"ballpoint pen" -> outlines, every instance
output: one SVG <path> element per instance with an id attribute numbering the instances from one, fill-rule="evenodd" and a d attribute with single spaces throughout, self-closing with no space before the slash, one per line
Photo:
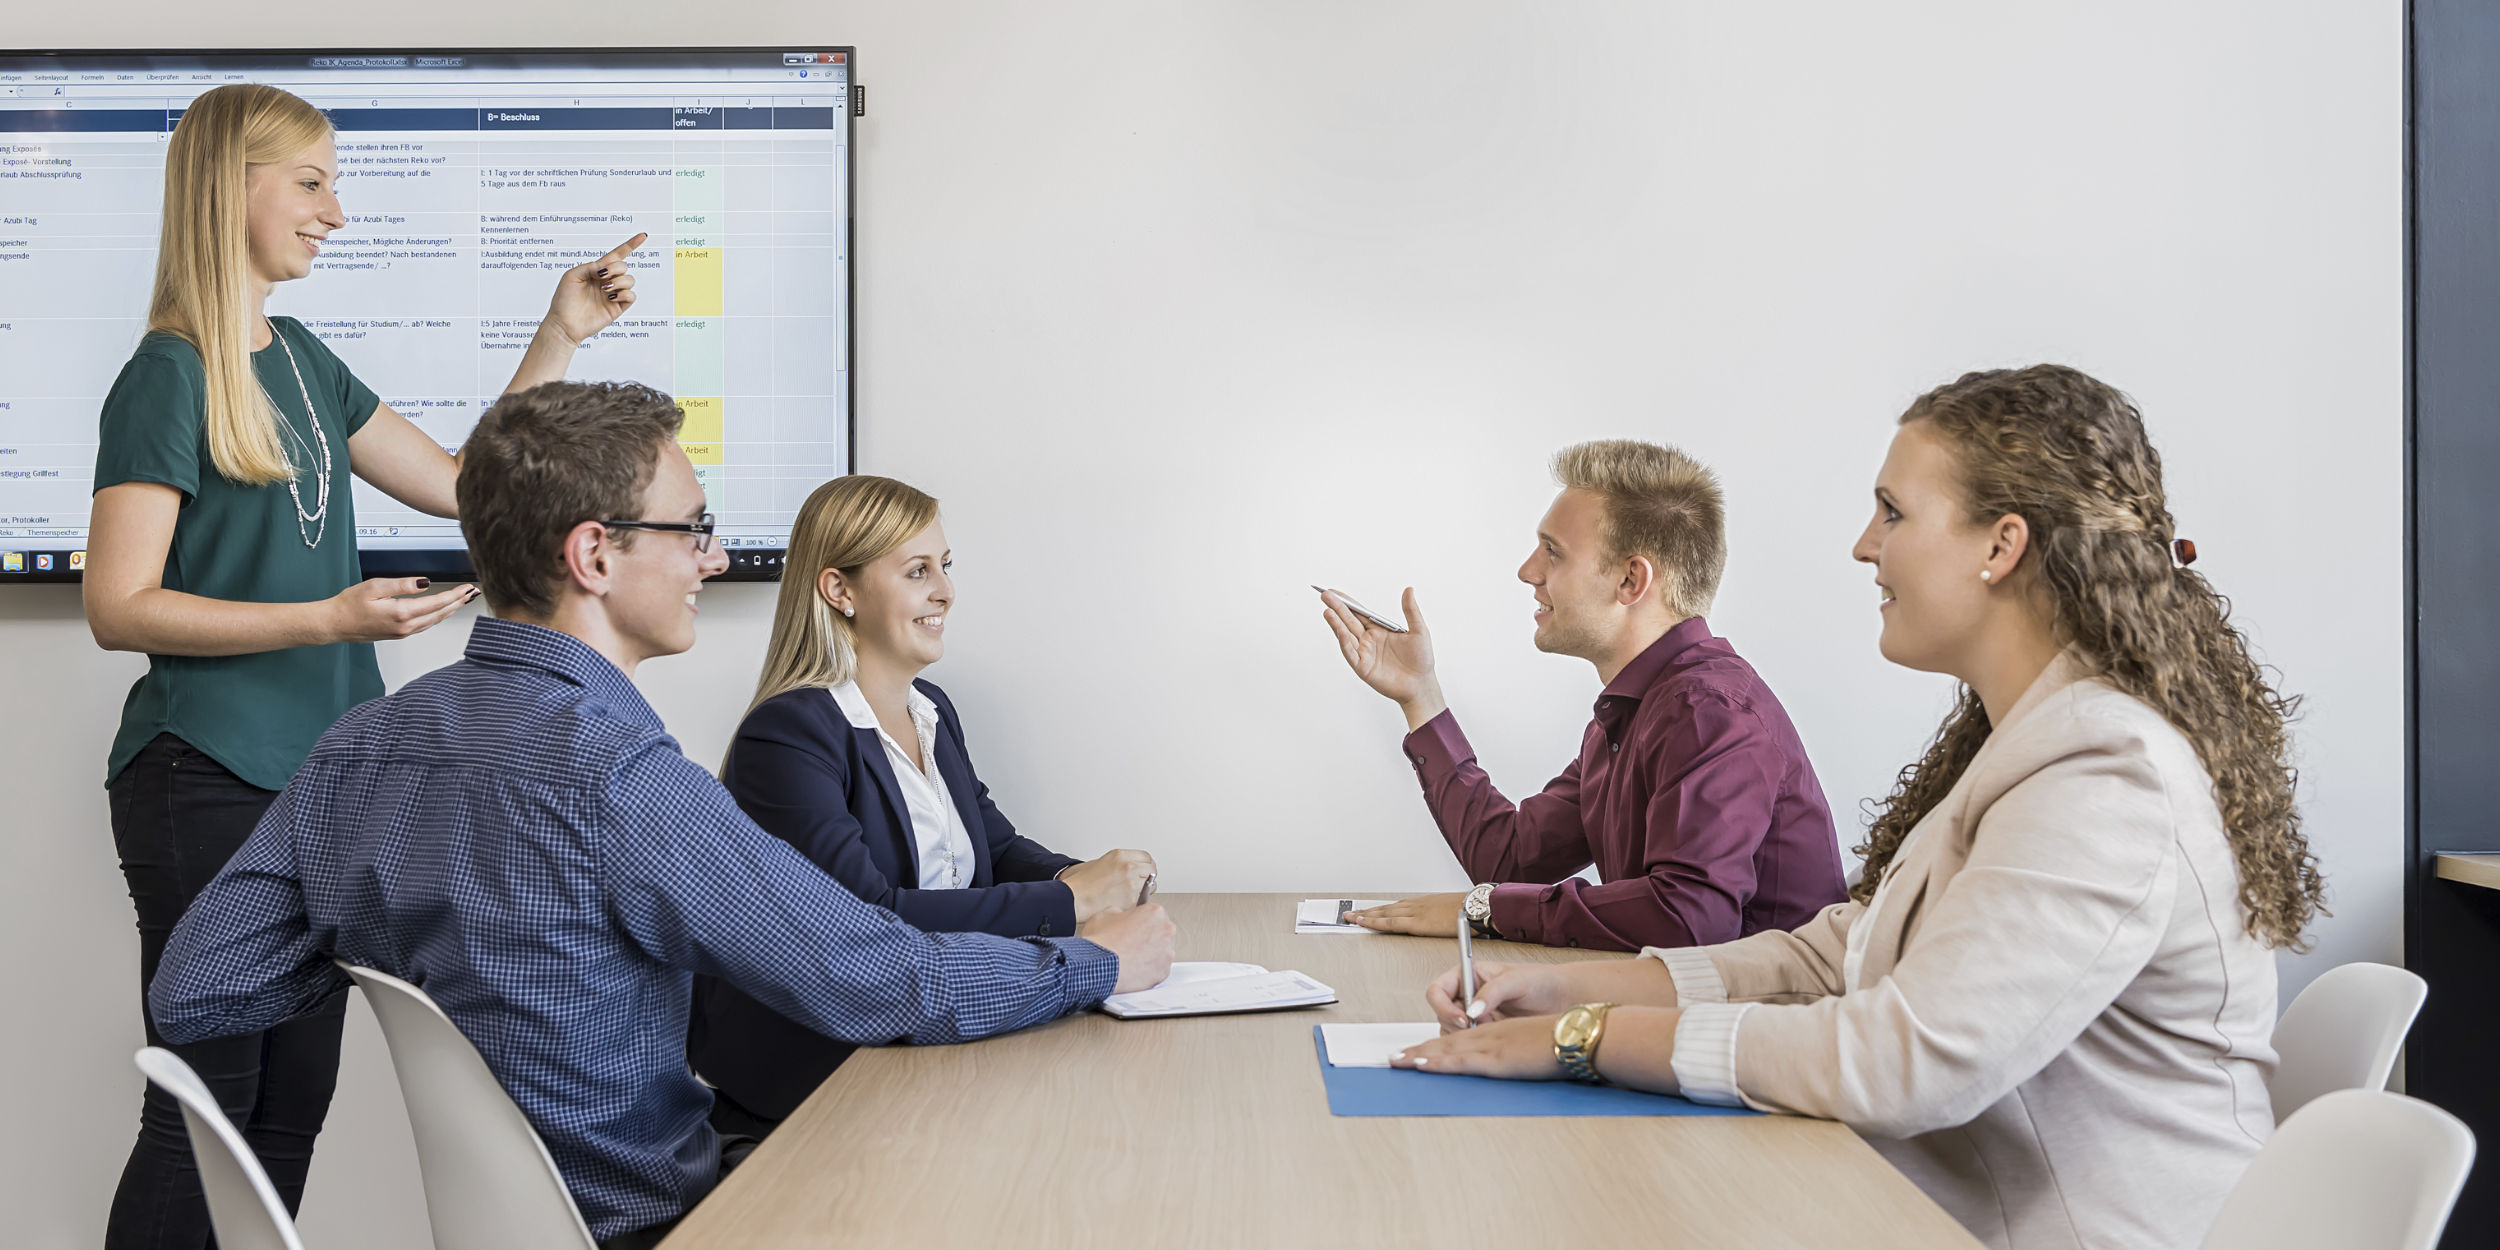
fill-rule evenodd
<path id="1" fill-rule="evenodd" d="M 1474 1028 L 1475 1020 L 1472 1009 L 1476 993 L 1476 982 L 1472 957 L 1472 927 L 1462 911 L 1457 923 L 1457 938 L 1459 946 L 1462 996 L 1459 1004 L 1462 1018 L 1466 1020 L 1466 1027 Z"/>

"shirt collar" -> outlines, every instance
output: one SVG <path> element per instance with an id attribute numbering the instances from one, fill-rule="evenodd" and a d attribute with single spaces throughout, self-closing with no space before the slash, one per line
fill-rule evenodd
<path id="1" fill-rule="evenodd" d="M 1705 619 L 1696 615 L 1679 622 L 1626 665 L 1600 693 L 1592 711 L 1611 742 L 1622 725 L 1626 723 L 1648 690 L 1661 679 L 1676 659 L 1692 647 L 1713 638 Z"/>
<path id="2" fill-rule="evenodd" d="M 882 731 L 882 727 L 869 703 L 854 681 L 846 681 L 828 691 L 854 728 Z M 908 709 L 916 728 L 933 727 L 936 721 L 935 703 L 915 684 L 908 688 Z"/>
<path id="3" fill-rule="evenodd" d="M 552 628 L 484 615 L 475 622 L 464 654 L 472 660 L 530 667 L 552 673 L 601 698 L 613 714 L 656 728 L 665 727 L 631 680 L 606 657 L 576 637 Z"/>
<path id="4" fill-rule="evenodd" d="M 1705 619 L 1698 615 L 1679 622 L 1627 664 L 1601 692 L 1601 702 L 1607 698 L 1640 699 L 1682 652 L 1713 637 Z"/>

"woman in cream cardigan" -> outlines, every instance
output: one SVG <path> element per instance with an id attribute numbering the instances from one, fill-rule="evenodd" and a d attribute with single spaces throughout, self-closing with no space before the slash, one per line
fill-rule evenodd
<path id="1" fill-rule="evenodd" d="M 2269 1133 L 2276 948 L 2301 945 L 2322 885 L 2298 823 L 2283 727 L 2294 702 L 2271 690 L 2211 584 L 2184 566 L 2194 548 L 2174 539 L 2156 454 L 2130 401 L 2076 370 L 2048 365 L 1967 375 L 1918 399 L 1904 416 L 1875 486 L 1875 515 L 1853 553 L 1876 570 L 1886 659 L 1960 679 L 1959 699 L 1924 758 L 1905 770 L 1871 827 L 1861 884 L 1802 928 L 1712 946 L 1576 965 L 1481 965 L 1477 1000 L 1458 1005 L 1455 972 L 1427 990 L 1445 1033 L 1397 1060 L 1420 1070 L 1538 1080 L 1574 1076 L 1849 1123 L 1989 1246 L 2190 1248 Z"/>

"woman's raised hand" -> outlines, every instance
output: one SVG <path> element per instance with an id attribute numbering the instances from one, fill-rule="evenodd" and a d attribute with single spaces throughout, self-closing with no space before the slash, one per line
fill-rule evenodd
<path id="1" fill-rule="evenodd" d="M 559 281 L 546 322 L 561 333 L 569 344 L 578 345 L 615 322 L 633 305 L 635 278 L 626 260 L 649 236 L 641 232 L 600 257 L 567 271 Z"/>

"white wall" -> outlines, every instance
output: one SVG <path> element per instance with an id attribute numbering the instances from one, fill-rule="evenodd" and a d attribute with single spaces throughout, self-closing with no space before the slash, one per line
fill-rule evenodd
<path id="1" fill-rule="evenodd" d="M 1719 467 L 1731 492 L 1732 567 L 1716 618 L 1791 707 L 1843 820 L 1918 749 L 1944 705 L 1940 684 L 1880 662 L 1870 577 L 1846 558 L 1893 415 L 1918 391 L 1972 368 L 2062 359 L 2131 390 L 2165 452 L 2174 509 L 2287 687 L 2311 696 L 2299 733 L 2307 823 L 2336 895 L 2315 956 L 2286 961 L 2287 992 L 2331 962 L 2397 957 L 2400 856 L 2401 5 L 2238 3 L 1651 4 L 1172 2 L 833 4 L 780 0 L 563 6 L 476 0 L 305 10 L 142 1 L 25 7 L 9 34 L 21 46 L 208 45 L 334 44 L 857 43 L 872 106 L 858 147 L 861 463 L 944 497 L 964 595 L 942 680 L 968 715 L 974 752 L 1010 814 L 1063 850 L 1151 847 L 1169 890 L 1423 889 L 1459 885 L 1396 751 L 1397 713 L 1344 675 L 1304 583 L 1332 581 L 1385 606 L 1411 580 L 1433 617 L 1452 698 L 1497 779 L 1527 791 L 1567 758 L 1595 683 L 1584 665 L 1534 654 L 1515 568 L 1549 491 L 1543 458 L 1570 440 L 1622 434 L 1677 442 Z M 0 1067 L 14 1078 L 0 1160 L 0 1241 L 39 1248 L 92 1243 L 135 1120 L 135 940 L 97 783 L 132 658 L 96 652 L 65 589 L 0 589 L 0 756 L 11 764 L 0 848 Z M 311 1244 L 424 1245 L 405 1129 L 381 1050 L 361 1010 L 304 1223 Z M 769 590 L 714 589 L 697 652 L 644 670 L 656 704 L 697 759 L 717 759 L 755 668 Z M 394 682 L 453 657 L 467 620 L 384 652 Z"/>

